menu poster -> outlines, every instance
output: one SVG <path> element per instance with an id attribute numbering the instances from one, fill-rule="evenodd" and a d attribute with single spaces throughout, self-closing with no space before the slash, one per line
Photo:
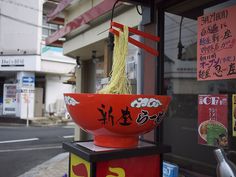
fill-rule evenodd
<path id="1" fill-rule="evenodd" d="M 232 97 L 232 127 L 233 125 L 232 133 L 233 131 L 233 136 L 236 136 L 236 94 L 233 94 Z"/>
<path id="2" fill-rule="evenodd" d="M 212 146 L 227 147 L 228 145 L 228 135 L 227 131 L 228 125 L 228 121 L 227 117 L 228 111 L 227 95 L 199 95 L 198 98 L 198 143 Z"/>
<path id="3" fill-rule="evenodd" d="M 236 7 L 235 5 L 228 8 L 222 9 L 222 10 L 207 14 L 203 16 L 198 17 L 198 23 L 197 46 L 197 80 L 214 80 L 229 79 L 236 78 L 236 23 L 234 23 L 236 16 Z"/>

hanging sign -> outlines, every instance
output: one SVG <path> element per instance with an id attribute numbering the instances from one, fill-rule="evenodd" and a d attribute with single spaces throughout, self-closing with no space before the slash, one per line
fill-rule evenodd
<path id="1" fill-rule="evenodd" d="M 200 144 L 204 144 L 208 145 L 215 146 L 227 147 L 228 145 L 227 126 L 228 124 L 227 117 L 228 112 L 227 99 L 227 95 L 199 95 L 198 98 L 198 143 Z"/>
<path id="2" fill-rule="evenodd" d="M 233 128 L 232 126 L 233 130 L 232 128 L 233 136 L 236 136 L 236 94 L 233 94 L 232 97 L 232 124 Z"/>
<path id="3" fill-rule="evenodd" d="M 231 6 L 231 7 L 223 9 L 222 10 L 207 14 L 203 16 L 198 17 L 198 21 L 197 54 L 197 80 L 212 80 L 229 79 L 236 78 L 236 52 L 235 54 L 236 48 L 236 23 L 233 23 L 236 17 L 236 6 Z"/>

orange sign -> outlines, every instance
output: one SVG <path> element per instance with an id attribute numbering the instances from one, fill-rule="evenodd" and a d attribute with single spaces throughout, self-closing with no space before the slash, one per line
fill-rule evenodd
<path id="1" fill-rule="evenodd" d="M 236 23 L 234 23 L 236 16 L 236 6 L 232 6 L 203 16 L 198 17 L 198 29 L 197 52 L 197 80 L 212 80 L 229 79 L 236 78 L 236 52 L 235 54 L 236 48 Z"/>

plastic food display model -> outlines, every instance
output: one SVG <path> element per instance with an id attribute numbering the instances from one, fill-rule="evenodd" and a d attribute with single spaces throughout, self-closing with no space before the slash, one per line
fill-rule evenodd
<path id="1" fill-rule="evenodd" d="M 65 100 L 67 108 L 70 114 L 73 119 L 81 128 L 90 133 L 94 135 L 94 144 L 99 146 L 120 148 L 124 148 L 137 146 L 139 137 L 142 134 L 150 131 L 158 125 L 162 120 L 164 113 L 165 113 L 170 102 L 170 97 L 166 96 L 160 96 L 154 95 L 150 96 L 146 95 L 126 95 L 104 94 L 78 94 L 65 94 Z"/>
<path id="2" fill-rule="evenodd" d="M 120 24 L 112 21 L 111 26 L 122 30 L 119 31 L 113 28 L 109 31 L 115 35 L 115 43 L 113 59 L 112 75 L 108 84 L 99 94 L 90 94 L 68 93 L 64 94 L 65 101 L 68 112 L 77 125 L 93 135 L 93 141 L 63 143 L 63 148 L 70 152 L 69 175 L 71 177 L 152 177 L 162 177 L 162 171 L 163 153 L 170 152 L 170 147 L 165 145 L 139 140 L 139 136 L 150 131 L 160 124 L 164 117 L 171 99 L 169 96 L 153 95 L 136 95 L 130 94 L 129 83 L 126 78 L 125 67 L 125 62 L 127 50 L 127 43 L 129 42 L 139 47 L 156 56 L 159 54 L 156 50 L 128 36 L 128 32 L 156 41 L 160 41 L 160 38 Z"/>

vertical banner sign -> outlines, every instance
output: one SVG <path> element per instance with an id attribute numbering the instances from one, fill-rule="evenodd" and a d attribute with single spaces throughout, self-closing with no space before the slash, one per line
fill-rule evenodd
<path id="1" fill-rule="evenodd" d="M 228 145 L 228 135 L 227 130 L 228 126 L 228 121 L 227 116 L 228 112 L 227 95 L 199 95 L 198 98 L 198 143 L 213 146 L 227 147 Z"/>
<path id="2" fill-rule="evenodd" d="M 233 131 L 233 136 L 236 136 L 236 94 L 233 94 L 232 97 L 232 124 L 233 128 L 232 133 Z"/>
<path id="3" fill-rule="evenodd" d="M 236 6 L 232 6 L 228 8 L 198 17 L 198 28 L 197 51 L 197 80 L 212 80 L 229 79 L 236 78 L 236 52 L 235 54 L 236 48 L 236 23 L 232 23 L 236 20 Z"/>

